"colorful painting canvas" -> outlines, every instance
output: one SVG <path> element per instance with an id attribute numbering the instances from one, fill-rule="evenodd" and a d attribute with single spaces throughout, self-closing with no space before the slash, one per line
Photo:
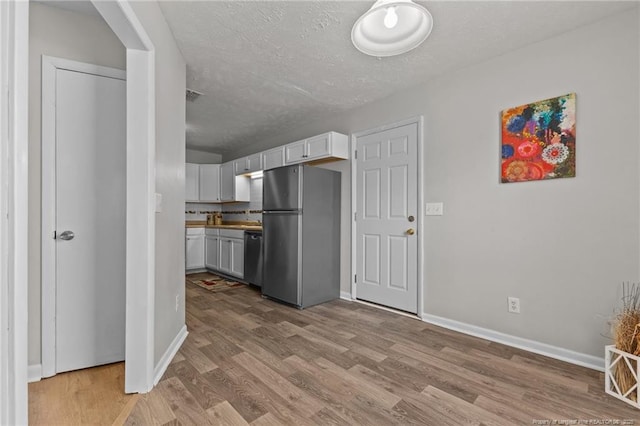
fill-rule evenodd
<path id="1" fill-rule="evenodd" d="M 502 130 L 502 140 L 501 181 L 505 183 L 575 177 L 576 130 L 575 125 L 575 92 L 565 95 L 512 108 L 503 111 L 501 120 Z"/>

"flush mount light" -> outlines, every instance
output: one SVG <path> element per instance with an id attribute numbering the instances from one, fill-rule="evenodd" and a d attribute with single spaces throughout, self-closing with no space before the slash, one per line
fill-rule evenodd
<path id="1" fill-rule="evenodd" d="M 398 55 L 410 51 L 422 43 L 430 35 L 433 25 L 433 19 L 428 10 L 410 0 L 377 0 L 370 9 L 357 20 L 353 27 L 351 35 L 354 46 L 363 53 L 373 56 L 382 57 Z"/>

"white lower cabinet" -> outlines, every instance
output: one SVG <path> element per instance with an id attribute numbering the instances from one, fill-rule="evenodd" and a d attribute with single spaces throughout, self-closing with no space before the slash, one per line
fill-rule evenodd
<path id="1" fill-rule="evenodd" d="M 205 241 L 204 228 L 186 228 L 185 263 L 185 270 L 201 269 L 205 268 Z"/>
<path id="2" fill-rule="evenodd" d="M 205 267 L 209 269 L 215 270 L 219 269 L 219 236 L 207 235 L 205 237 Z"/>
<path id="3" fill-rule="evenodd" d="M 206 267 L 214 271 L 218 271 L 224 274 L 242 279 L 244 275 L 244 231 L 240 230 L 220 229 L 206 229 Z"/>
<path id="4" fill-rule="evenodd" d="M 232 239 L 231 242 L 231 270 L 230 274 L 239 278 L 243 278 L 244 274 L 244 239 Z"/>
<path id="5" fill-rule="evenodd" d="M 229 275 L 231 271 L 231 240 L 224 238 L 220 240 L 220 259 L 219 266 L 218 270 Z"/>

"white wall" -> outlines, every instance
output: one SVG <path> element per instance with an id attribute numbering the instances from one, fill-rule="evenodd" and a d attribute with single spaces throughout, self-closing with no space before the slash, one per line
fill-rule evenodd
<path id="1" fill-rule="evenodd" d="M 29 206 L 28 217 L 29 231 L 28 240 L 29 262 L 29 365 L 41 364 L 41 271 L 40 267 L 41 259 L 41 172 L 40 168 L 41 160 L 41 55 L 47 55 L 122 69 L 126 66 L 125 48 L 101 18 L 64 10 L 39 3 L 30 2 L 29 65 Z"/>
<path id="2" fill-rule="evenodd" d="M 341 114 L 299 126 L 295 131 L 255 145 L 257 151 L 330 130 L 351 133 L 421 115 L 425 118 L 423 161 L 425 172 L 423 186 L 425 201 L 444 201 L 444 216 L 424 218 L 425 309 L 427 313 L 602 358 L 608 319 L 619 302 L 621 281 L 638 281 L 640 268 L 639 193 L 639 68 L 638 17 L 635 9 L 456 72 L 346 114 Z M 577 178 L 510 184 L 499 184 L 500 146 L 500 110 L 568 93 L 577 93 Z M 344 265 L 350 263 L 350 223 L 343 193 L 343 291 L 349 291 L 351 273 L 344 273 Z M 507 296 L 521 298 L 521 315 L 507 313 Z M 348 190 L 349 166 L 344 161 L 333 166 L 343 170 L 343 191 Z"/>
<path id="3" fill-rule="evenodd" d="M 156 192 L 162 194 L 162 212 L 156 214 L 155 248 L 155 300 L 154 363 L 157 365 L 185 323 L 184 265 L 185 177 L 185 111 L 186 65 L 157 3 L 153 2 L 132 2 L 130 3 L 155 47 L 156 125 Z M 176 310 L 176 295 L 180 299 Z"/>
<path id="4" fill-rule="evenodd" d="M 214 153 L 203 151 L 191 149 L 186 149 L 186 163 L 207 164 L 218 164 L 222 163 L 222 155 Z"/>
<path id="5" fill-rule="evenodd" d="M 602 356 L 607 321 L 618 301 L 620 282 L 639 280 L 639 200 L 638 125 L 638 18 L 635 12 L 619 15 L 444 78 L 426 87 L 429 94 L 425 116 L 427 148 L 425 162 L 425 201 L 445 201 L 445 216 L 428 222 L 426 240 L 427 287 L 424 308 L 430 313 L 596 356 Z M 577 178 L 515 184 L 498 184 L 499 138 L 498 111 L 532 101 L 572 92 L 577 92 Z M 522 315 L 507 314 L 506 296 L 521 298 Z"/>

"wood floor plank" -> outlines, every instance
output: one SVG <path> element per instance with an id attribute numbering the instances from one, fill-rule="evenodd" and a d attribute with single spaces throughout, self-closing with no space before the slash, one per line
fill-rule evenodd
<path id="1" fill-rule="evenodd" d="M 388 425 L 392 424 L 403 425 L 417 425 L 415 419 L 403 412 L 395 409 L 395 407 L 386 407 L 379 404 L 380 403 L 369 398 L 369 395 L 359 394 L 354 399 L 352 403 L 359 412 L 360 413 L 367 418 L 364 424 L 379 425 Z"/>
<path id="2" fill-rule="evenodd" d="M 29 415 L 30 424 L 35 425 L 64 424 L 85 424 L 110 425 L 128 406 L 134 395 L 128 395 L 124 393 L 124 363 L 116 363 L 72 372 L 60 373 L 54 376 L 28 385 Z"/>
<path id="3" fill-rule="evenodd" d="M 231 361 L 226 372 L 236 383 L 242 384 L 242 389 L 246 395 L 259 402 L 261 407 L 270 413 L 282 424 L 310 425 L 311 421 L 302 412 L 304 409 L 299 410 L 295 402 L 287 399 L 286 396 L 273 391 L 273 389 L 250 372 L 245 368 L 234 361 Z"/>
<path id="4" fill-rule="evenodd" d="M 386 408 L 390 408 L 399 402 L 401 398 L 385 389 L 376 386 L 368 381 L 363 379 L 356 375 L 351 374 L 348 370 L 346 370 L 324 358 L 320 357 L 315 360 L 315 363 L 323 369 L 331 371 L 336 375 L 340 376 L 342 380 L 348 383 L 358 390 L 358 393 L 364 395 Z"/>
<path id="5" fill-rule="evenodd" d="M 324 369 L 312 362 L 307 361 L 295 355 L 285 359 L 285 362 L 298 372 L 302 373 L 307 377 L 313 378 L 309 383 L 318 383 L 320 389 L 314 393 L 321 395 L 321 399 L 327 403 L 344 401 L 350 401 L 354 396 L 357 390 L 350 386 L 343 380 L 341 376 L 337 375 L 332 370 Z M 324 392 L 328 392 L 328 396 L 324 396 Z"/>
<path id="6" fill-rule="evenodd" d="M 349 426 L 353 424 L 353 423 L 344 418 L 333 410 L 327 407 L 325 407 L 313 416 L 311 420 L 318 425 L 328 425 L 345 426 Z"/>
<path id="7" fill-rule="evenodd" d="M 297 410 L 301 412 L 306 417 L 312 416 L 323 408 L 321 403 L 303 392 L 286 379 L 254 357 L 245 352 L 243 352 L 232 357 L 238 364 L 252 367 L 246 370 L 261 381 L 273 391 L 291 403 L 295 405 Z"/>
<path id="8" fill-rule="evenodd" d="M 286 333 L 291 335 L 286 337 L 297 335 L 319 346 L 327 346 L 332 349 L 340 353 L 345 352 L 349 349 L 348 348 L 323 337 L 317 333 L 310 331 L 305 328 L 299 327 L 286 321 L 278 323 L 278 327 Z"/>
<path id="9" fill-rule="evenodd" d="M 565 414 L 551 411 L 541 407 L 535 407 L 531 404 L 527 404 L 523 401 L 518 402 L 517 406 L 512 403 L 508 403 L 503 399 L 497 401 L 494 399 L 480 394 L 473 404 L 495 414 L 501 418 L 509 421 L 513 424 L 519 424 L 532 423 L 532 419 L 560 419 L 564 418 Z"/>
<path id="10" fill-rule="evenodd" d="M 217 368 L 217 364 L 209 357 L 204 354 L 201 350 L 203 348 L 211 346 L 211 345 L 196 347 L 195 342 L 189 341 L 184 343 L 180 350 L 181 355 L 200 373 L 202 374 Z"/>
<path id="11" fill-rule="evenodd" d="M 467 353 L 477 360 L 491 364 L 497 368 L 503 369 L 507 368 L 515 374 L 528 381 L 541 381 L 547 383 L 552 383 L 560 387 L 568 392 L 577 393 L 582 393 L 588 391 L 588 384 L 583 381 L 577 380 L 555 372 L 543 369 L 538 369 L 523 365 L 519 362 L 515 362 L 484 352 L 473 349 Z"/>
<path id="12" fill-rule="evenodd" d="M 516 397 L 522 397 L 525 391 L 521 387 L 511 383 L 510 378 L 507 382 L 496 379 L 494 375 L 486 374 L 484 370 L 477 371 L 468 369 L 456 363 L 452 363 L 448 356 L 451 352 L 446 354 L 440 353 L 441 358 L 422 351 L 418 351 L 401 344 L 393 346 L 394 350 L 420 362 L 420 365 L 416 366 L 420 369 L 424 365 L 437 367 L 452 374 L 456 374 L 485 387 L 486 388 L 498 393 L 506 393 Z"/>
<path id="13" fill-rule="evenodd" d="M 434 408 L 449 417 L 455 420 L 460 424 L 480 424 L 502 426 L 512 426 L 511 420 L 502 418 L 488 411 L 467 402 L 459 399 L 435 387 L 429 386 L 421 394 L 427 396 Z"/>
<path id="14" fill-rule="evenodd" d="M 250 423 L 251 425 L 258 426 L 280 426 L 283 424 L 271 413 L 269 412 Z"/>
<path id="15" fill-rule="evenodd" d="M 235 380 L 229 375 L 233 372 L 227 368 L 225 373 L 219 369 L 214 370 L 203 376 L 210 384 L 224 399 L 230 403 L 239 414 L 249 423 L 267 413 L 268 411 L 261 402 L 252 395 L 249 394 L 244 386 L 242 381 Z"/>
<path id="16" fill-rule="evenodd" d="M 286 377 L 293 373 L 289 365 L 286 364 L 283 359 L 266 348 L 254 341 L 249 340 L 238 343 L 238 347 L 244 351 L 251 354 L 255 357 L 259 359 L 282 376 Z"/>
<path id="17" fill-rule="evenodd" d="M 131 414 L 124 424 L 128 426 L 161 425 L 177 424 L 176 416 L 168 401 L 158 389 L 154 391 L 141 396 Z"/>
<path id="18" fill-rule="evenodd" d="M 310 325 L 303 328 L 308 332 L 320 336 L 324 339 L 330 341 L 332 340 L 337 343 L 342 347 L 346 348 L 362 355 L 368 357 L 377 362 L 380 362 L 388 356 L 383 353 L 351 341 L 356 335 L 349 333 L 340 333 L 321 325 L 316 326 L 314 325 Z"/>
<path id="19" fill-rule="evenodd" d="M 178 378 L 185 387 L 202 408 L 206 410 L 226 400 L 203 376 L 187 359 L 181 362 L 173 363 L 169 368 L 172 376 Z"/>
<path id="20" fill-rule="evenodd" d="M 208 418 L 208 415 L 178 378 L 174 377 L 158 383 L 158 390 L 168 403 L 178 422 L 183 425 L 210 425 L 211 423 Z"/>
<path id="21" fill-rule="evenodd" d="M 211 423 L 215 425 L 226 426 L 243 426 L 249 424 L 244 419 L 231 405 L 228 401 L 224 401 L 206 410 L 208 415 L 209 415 Z"/>
<path id="22" fill-rule="evenodd" d="M 248 330 L 254 329 L 260 326 L 260 324 L 254 321 L 246 314 L 240 314 L 236 312 L 232 311 L 227 311 L 226 317 L 233 321 L 236 325 Z"/>
<path id="23" fill-rule="evenodd" d="M 407 418 L 412 420 L 419 425 L 457 426 L 460 424 L 456 421 L 444 415 L 427 404 L 423 403 L 415 405 L 410 401 L 403 399 L 392 408 L 394 410 L 402 414 Z"/>
<path id="24" fill-rule="evenodd" d="M 285 340 L 285 344 L 289 346 L 295 354 L 299 355 L 302 358 L 311 361 L 318 357 L 318 354 L 322 354 L 323 357 L 345 369 L 351 368 L 355 363 L 352 357 L 346 355 L 348 351 L 344 351 L 313 342 L 298 335 L 295 335 Z"/>

